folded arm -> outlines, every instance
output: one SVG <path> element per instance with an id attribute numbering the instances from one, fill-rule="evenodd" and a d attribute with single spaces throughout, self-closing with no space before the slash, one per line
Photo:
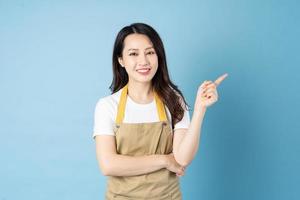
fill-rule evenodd
<path id="1" fill-rule="evenodd" d="M 159 170 L 163 168 L 166 168 L 175 173 L 182 175 L 183 171 L 179 165 L 176 162 L 173 155 L 157 155 L 135 156 L 129 156 L 117 154 L 116 149 L 115 137 L 108 135 L 97 135 L 95 139 L 96 141 L 96 154 L 99 166 L 100 169 L 103 175 L 108 176 L 132 176 L 145 174 Z"/>

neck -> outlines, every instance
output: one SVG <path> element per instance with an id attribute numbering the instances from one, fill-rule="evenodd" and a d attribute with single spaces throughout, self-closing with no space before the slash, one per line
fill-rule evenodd
<path id="1" fill-rule="evenodd" d="M 152 102 L 153 98 L 154 98 L 153 89 L 151 85 L 151 82 L 147 83 L 136 83 L 138 82 L 133 83 L 129 81 L 128 84 L 128 94 L 132 100 L 133 100 L 138 103 L 145 104 Z"/>

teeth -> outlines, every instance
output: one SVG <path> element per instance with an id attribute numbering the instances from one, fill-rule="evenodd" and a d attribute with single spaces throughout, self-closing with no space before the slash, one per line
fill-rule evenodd
<path id="1" fill-rule="evenodd" d="M 140 72 L 146 72 L 150 70 L 151 69 L 141 69 L 136 71 Z"/>

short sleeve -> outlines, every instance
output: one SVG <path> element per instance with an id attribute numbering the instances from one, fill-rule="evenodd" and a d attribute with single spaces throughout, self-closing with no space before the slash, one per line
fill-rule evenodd
<path id="1" fill-rule="evenodd" d="M 174 126 L 174 130 L 178 129 L 187 128 L 185 129 L 189 128 L 190 122 L 190 118 L 188 109 L 186 109 L 188 108 L 184 109 L 184 115 L 182 119 L 180 120 L 182 121 L 177 122 Z"/>
<path id="2" fill-rule="evenodd" d="M 93 135 L 93 139 L 95 139 L 95 136 L 98 135 L 110 135 L 114 136 L 113 125 L 114 127 L 114 119 L 113 121 L 111 110 L 108 103 L 104 100 L 106 99 L 100 99 L 97 103 L 95 108 L 94 115 L 94 120 Z"/>

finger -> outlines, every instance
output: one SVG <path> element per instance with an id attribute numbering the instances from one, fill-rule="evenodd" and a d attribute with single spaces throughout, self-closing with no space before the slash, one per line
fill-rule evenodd
<path id="1" fill-rule="evenodd" d="M 216 90 L 212 90 L 210 91 L 209 91 L 203 94 L 202 96 L 206 96 L 211 95 L 209 96 L 213 95 L 217 95 L 217 91 Z"/>
<path id="2" fill-rule="evenodd" d="M 211 83 L 210 84 L 203 87 L 202 90 L 205 91 L 210 88 L 212 88 L 216 89 L 217 87 L 217 85 L 213 82 Z"/>
<path id="3" fill-rule="evenodd" d="M 218 95 L 214 92 L 210 92 L 210 93 L 204 95 L 203 97 L 206 98 L 216 98 L 217 96 Z"/>
<path id="4" fill-rule="evenodd" d="M 214 96 L 207 96 L 209 97 L 205 97 L 205 101 L 212 102 L 217 100 L 218 99 Z"/>
<path id="5" fill-rule="evenodd" d="M 206 88 L 205 88 L 202 93 L 207 93 L 211 91 L 215 91 L 216 89 L 216 87 L 215 86 L 211 86 Z"/>
<path id="6" fill-rule="evenodd" d="M 212 100 L 216 99 L 216 97 L 212 95 L 210 95 L 204 98 L 207 98 L 204 100 Z"/>
<path id="7" fill-rule="evenodd" d="M 228 76 L 227 72 L 226 74 L 224 74 L 221 76 L 217 78 L 218 79 L 213 82 L 217 85 L 217 86 L 221 84 L 220 83 Z"/>
<path id="8" fill-rule="evenodd" d="M 212 87 L 216 87 L 216 84 L 213 82 L 212 82 L 209 84 L 204 86 L 203 89 Z"/>
<path id="9" fill-rule="evenodd" d="M 186 173 L 182 172 L 177 172 L 176 175 L 178 176 L 182 176 Z"/>
<path id="10" fill-rule="evenodd" d="M 213 94 L 217 94 L 218 93 L 216 89 L 212 88 L 209 89 L 201 94 L 201 96 L 207 95 L 213 93 Z"/>
<path id="11" fill-rule="evenodd" d="M 200 87 L 204 87 L 210 84 L 211 83 L 213 82 L 211 81 L 209 81 L 205 80 L 201 85 Z"/>
<path id="12" fill-rule="evenodd" d="M 206 97 L 210 100 L 216 100 L 218 98 L 214 95 L 213 95 Z"/>
<path id="13" fill-rule="evenodd" d="M 216 87 L 215 86 L 211 86 L 206 88 L 205 88 L 201 91 L 201 95 L 205 94 L 212 91 L 217 91 Z"/>
<path id="14" fill-rule="evenodd" d="M 212 96 L 216 94 L 212 92 L 209 93 L 203 94 L 202 97 L 203 99 L 203 97 L 206 98 L 209 96 Z"/>
<path id="15" fill-rule="evenodd" d="M 184 173 L 184 170 L 180 167 L 177 171 L 178 174 L 180 174 Z"/>

